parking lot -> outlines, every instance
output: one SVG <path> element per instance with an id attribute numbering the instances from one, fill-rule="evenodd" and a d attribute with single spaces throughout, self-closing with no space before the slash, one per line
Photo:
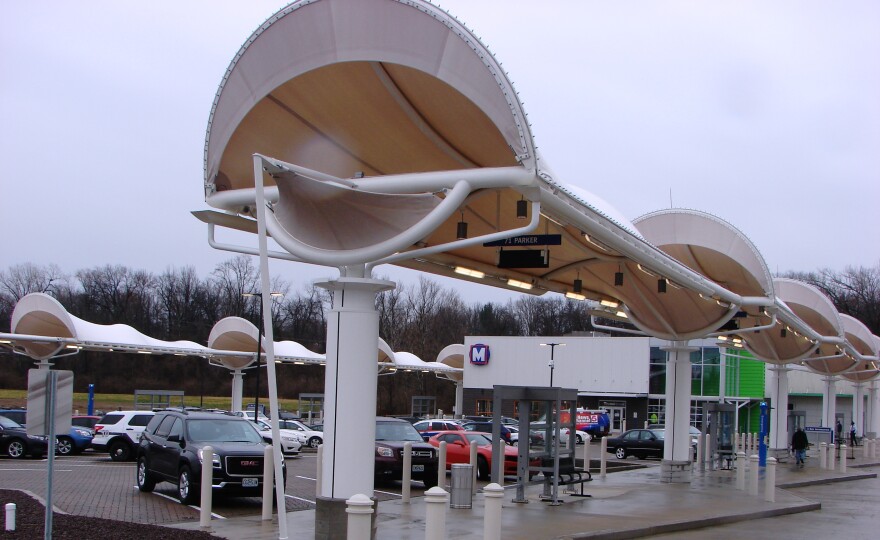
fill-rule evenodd
<path id="1" fill-rule="evenodd" d="M 198 506 L 184 506 L 177 501 L 175 484 L 159 483 L 153 493 L 141 493 L 135 486 L 135 462 L 112 462 L 107 454 L 88 451 L 82 454 L 55 458 L 53 504 L 62 511 L 73 514 L 142 523 L 173 523 L 199 520 Z M 289 512 L 314 509 L 315 493 L 316 453 L 307 451 L 294 458 L 287 458 L 288 477 L 286 487 L 286 508 Z M 47 484 L 47 460 L 1 458 L 0 463 L 0 489 L 23 489 L 45 499 Z M 261 498 L 216 497 L 211 508 L 218 519 L 261 514 Z M 374 496 L 380 501 L 401 498 L 401 482 L 392 482 L 376 486 Z M 626 459 L 627 465 L 659 465 L 659 460 L 638 460 Z M 412 496 L 417 497 L 424 493 L 422 482 L 413 481 L 411 485 Z M 591 459 L 599 459 L 599 442 L 591 444 Z M 578 455 L 583 456 L 584 446 L 578 446 Z M 488 482 L 477 481 L 478 488 Z"/>

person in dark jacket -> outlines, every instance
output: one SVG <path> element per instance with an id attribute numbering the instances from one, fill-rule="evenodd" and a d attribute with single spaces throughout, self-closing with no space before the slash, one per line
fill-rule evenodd
<path id="1" fill-rule="evenodd" d="M 808 445 L 808 439 L 805 432 L 799 427 L 793 435 L 791 446 L 795 453 L 796 461 L 796 466 L 801 467 L 805 466 L 805 456 Z"/>

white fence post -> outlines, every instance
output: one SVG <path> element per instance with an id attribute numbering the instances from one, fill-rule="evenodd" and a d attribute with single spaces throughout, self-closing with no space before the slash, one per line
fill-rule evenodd
<path id="1" fill-rule="evenodd" d="M 842 443 L 840 446 L 840 457 L 839 464 L 840 472 L 846 473 L 847 468 L 847 455 L 846 457 L 847 445 Z"/>
<path id="2" fill-rule="evenodd" d="M 590 470 L 591 452 L 591 436 L 585 441 L 584 448 L 584 469 L 588 471 Z"/>
<path id="3" fill-rule="evenodd" d="M 703 435 L 704 443 L 704 462 L 708 464 L 712 464 L 712 459 L 713 457 L 711 451 L 710 439 L 711 435 L 707 433 L 707 434 Z"/>
<path id="4" fill-rule="evenodd" d="M 347 506 L 345 511 L 348 515 L 347 528 L 347 540 L 370 540 L 371 536 L 372 519 L 371 518 L 373 501 L 365 495 L 361 494 L 355 494 L 346 501 Z"/>
<path id="5" fill-rule="evenodd" d="M 273 446 L 269 445 L 264 450 L 263 486 L 262 499 L 262 520 L 267 521 L 272 519 L 272 502 L 274 497 L 273 480 L 274 475 Z"/>
<path id="6" fill-rule="evenodd" d="M 446 540 L 446 517 L 448 493 L 436 485 L 425 492 L 426 522 L 426 531 L 425 540 Z"/>
<path id="7" fill-rule="evenodd" d="M 442 441 L 439 445 L 438 470 L 438 481 L 437 486 L 439 486 L 444 489 L 446 485 L 446 472 L 447 450 L 447 441 Z"/>
<path id="8" fill-rule="evenodd" d="M 835 453 L 836 447 L 835 443 L 831 443 L 828 447 L 828 458 L 827 469 L 834 471 L 835 469 Z"/>
<path id="9" fill-rule="evenodd" d="M 600 447 L 600 475 L 602 479 L 606 479 L 607 469 L 607 437 L 602 437 Z"/>
<path id="10" fill-rule="evenodd" d="M 323 443 L 317 447 L 317 455 L 316 460 L 317 464 L 316 481 L 316 497 L 320 497 L 322 494 L 322 473 L 323 451 Z"/>
<path id="11" fill-rule="evenodd" d="M 824 470 L 827 466 L 827 443 L 821 442 L 819 445 L 819 469 Z"/>
<path id="12" fill-rule="evenodd" d="M 703 459 L 703 444 L 702 437 L 698 437 L 696 447 L 696 457 L 695 468 L 699 468 L 701 471 L 705 471 L 705 467 Z"/>
<path id="13" fill-rule="evenodd" d="M 745 490 L 746 457 L 745 452 L 741 451 L 736 454 L 736 490 Z"/>
<path id="14" fill-rule="evenodd" d="M 484 531 L 484 540 L 501 540 L 501 524 L 502 502 L 504 494 L 504 489 L 496 483 L 492 483 L 484 488 L 485 506 Z"/>
<path id="15" fill-rule="evenodd" d="M 403 451 L 402 490 L 402 502 L 407 504 L 410 503 L 411 497 L 412 456 L 412 442 L 405 442 Z"/>
<path id="16" fill-rule="evenodd" d="M 213 470 L 213 448 L 210 446 L 205 446 L 202 451 L 201 491 L 200 492 L 201 497 L 200 506 L 200 527 L 205 528 L 210 527 L 212 507 L 212 502 L 211 498 L 212 492 Z M 190 476 L 190 488 L 192 488 L 193 478 Z"/>
<path id="17" fill-rule="evenodd" d="M 749 457 L 750 468 L 749 475 L 749 494 L 757 497 L 759 490 L 759 456 L 754 454 Z"/>
<path id="18" fill-rule="evenodd" d="M 767 458 L 765 477 L 765 493 L 764 500 L 768 502 L 775 502 L 775 484 L 777 460 L 772 457 Z"/>
<path id="19" fill-rule="evenodd" d="M 16 531 L 16 503 L 7 503 L 5 506 L 5 531 Z"/>

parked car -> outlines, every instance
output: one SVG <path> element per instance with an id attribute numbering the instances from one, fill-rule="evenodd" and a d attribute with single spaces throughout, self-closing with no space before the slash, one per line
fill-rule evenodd
<path id="1" fill-rule="evenodd" d="M 486 433 L 491 438 L 492 430 L 493 421 L 470 421 L 462 424 L 462 426 L 465 430 Z M 507 426 L 501 423 L 500 428 L 501 437 L 505 443 L 510 444 L 511 442 L 511 433 Z"/>
<path id="2" fill-rule="evenodd" d="M 641 459 L 648 457 L 662 458 L 664 451 L 665 431 L 661 429 L 633 429 L 625 432 L 620 436 L 607 439 L 607 451 L 614 454 L 619 459 L 625 459 L 631 455 Z M 692 459 L 696 458 L 696 445 L 692 443 Z"/>
<path id="3" fill-rule="evenodd" d="M 534 430 L 530 430 L 529 438 L 531 445 L 538 445 L 542 443 L 544 439 L 543 434 L 539 432 Z M 511 425 L 506 426 L 511 433 L 510 438 L 510 444 L 517 447 L 519 440 L 519 428 Z"/>
<path id="4" fill-rule="evenodd" d="M 60 455 L 78 454 L 90 447 L 93 436 L 93 432 L 89 429 L 76 426 L 72 417 L 71 421 L 72 425 L 68 432 L 64 434 L 56 434 L 56 441 L 55 452 Z M 18 423 L 21 427 L 26 428 L 27 421 L 26 416 L 27 410 L 23 408 L 15 409 L 0 409 L 0 415 L 4 416 Z"/>
<path id="5" fill-rule="evenodd" d="M 30 455 L 36 458 L 40 458 L 46 453 L 48 446 L 47 437 L 35 436 L 28 435 L 25 428 L 16 422 L 4 416 L 0 416 L 0 450 L 5 455 L 11 458 L 18 459 Z"/>
<path id="6" fill-rule="evenodd" d="M 428 439 L 428 443 L 435 447 L 439 447 L 441 442 L 447 442 L 445 468 L 449 471 L 454 463 L 470 463 L 470 445 L 472 441 L 477 441 L 477 475 L 479 479 L 490 479 L 492 464 L 492 440 L 483 433 L 462 431 L 441 431 Z M 511 446 L 503 445 L 504 459 L 503 476 L 517 476 L 517 470 L 518 450 Z M 537 465 L 540 461 L 535 459 L 532 464 Z M 534 475 L 530 473 L 530 478 Z"/>
<path id="7" fill-rule="evenodd" d="M 94 433 L 95 425 L 99 422 L 102 417 L 95 415 L 73 415 L 71 419 L 72 426 L 80 427 L 89 429 Z"/>
<path id="8" fill-rule="evenodd" d="M 212 491 L 241 496 L 262 496 L 264 453 L 267 443 L 251 422 L 234 415 L 189 411 L 160 411 L 152 418 L 143 433 L 136 452 L 137 460 L 136 483 L 141 492 L 151 492 L 157 483 L 165 481 L 178 485 L 178 499 L 183 504 L 193 504 L 199 501 L 203 469 L 206 465 L 203 461 L 203 449 L 210 445 L 213 449 L 211 468 Z M 286 482 L 286 466 L 284 466 L 282 482 Z"/>
<path id="9" fill-rule="evenodd" d="M 95 435 L 92 441 L 92 447 L 97 451 L 108 452 L 112 461 L 128 461 L 134 459 L 140 436 L 146 426 L 154 418 L 154 411 L 132 410 L 116 411 L 105 414 L 95 426 Z"/>
<path id="10" fill-rule="evenodd" d="M 426 440 L 432 437 L 440 431 L 464 431 L 464 428 L 458 422 L 450 420 L 423 420 L 412 424 L 425 440 Z"/>
<path id="11" fill-rule="evenodd" d="M 575 434 L 576 444 L 583 444 L 588 441 L 592 439 L 591 435 L 587 432 L 575 428 Z M 563 439 L 569 437 L 569 428 L 564 427 L 560 429 L 560 434 Z"/>
<path id="12" fill-rule="evenodd" d="M 285 456 L 295 456 L 299 455 L 301 447 L 305 444 L 306 440 L 305 436 L 294 430 L 281 428 L 279 430 L 280 434 L 282 451 Z M 272 429 L 270 424 L 262 421 L 258 421 L 255 426 L 265 440 L 272 442 Z"/>
<path id="13" fill-rule="evenodd" d="M 692 444 L 696 445 L 698 440 L 702 435 L 702 431 L 695 427 L 689 424 L 689 432 Z M 646 427 L 649 429 L 665 429 L 665 424 L 650 424 Z"/>
<path id="14" fill-rule="evenodd" d="M 323 444 L 323 432 L 309 427 L 297 420 L 287 420 L 281 419 L 279 422 L 279 427 L 286 430 L 297 432 L 303 436 L 304 444 L 312 448 L 316 448 L 322 444 Z"/>
<path id="15" fill-rule="evenodd" d="M 408 421 L 396 418 L 384 417 L 377 417 L 376 421 L 375 466 L 375 481 L 380 482 L 384 480 L 402 480 L 403 474 L 403 450 L 406 442 L 412 442 L 411 479 L 422 481 L 427 489 L 436 486 L 438 481 L 438 453 L 433 446 L 425 442 L 419 433 Z"/>

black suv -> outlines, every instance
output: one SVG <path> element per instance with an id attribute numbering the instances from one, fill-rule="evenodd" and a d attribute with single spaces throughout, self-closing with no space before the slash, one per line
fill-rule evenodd
<path id="1" fill-rule="evenodd" d="M 385 480 L 402 480 L 404 443 L 412 442 L 411 479 L 423 481 L 426 490 L 438 484 L 438 453 L 433 446 L 424 442 L 420 433 L 407 421 L 402 419 L 386 417 L 378 417 L 376 421 L 376 435 L 375 478 L 377 482 Z"/>
<path id="2" fill-rule="evenodd" d="M 243 496 L 262 496 L 264 451 L 268 444 L 249 421 L 235 415 L 206 412 L 180 411 L 162 411 L 156 413 L 142 434 L 137 451 L 137 484 L 140 491 L 151 492 L 158 482 L 165 481 L 177 484 L 179 501 L 184 504 L 193 504 L 199 500 L 203 466 L 202 451 L 205 446 L 213 447 L 212 484 L 214 492 Z M 286 481 L 286 467 L 283 472 Z"/>

